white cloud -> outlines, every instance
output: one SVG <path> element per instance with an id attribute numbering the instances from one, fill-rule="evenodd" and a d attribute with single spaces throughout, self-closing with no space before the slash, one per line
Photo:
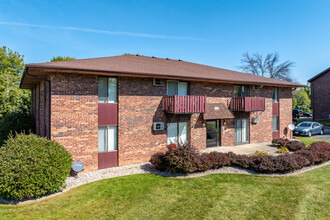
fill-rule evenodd
<path id="1" fill-rule="evenodd" d="M 117 31 L 113 31 L 94 29 L 84 28 L 74 27 L 58 26 L 54 26 L 42 25 L 25 23 L 9 22 L 0 21 L 0 25 L 19 26 L 29 27 L 36 28 L 51 29 L 64 30 L 75 31 L 86 32 L 104 34 L 110 35 L 127 36 L 137 37 L 152 38 L 167 39 L 182 40 L 203 41 L 210 41 L 212 40 L 198 38 L 190 37 L 177 36 L 161 35 L 149 34 L 141 33 L 127 32 Z"/>

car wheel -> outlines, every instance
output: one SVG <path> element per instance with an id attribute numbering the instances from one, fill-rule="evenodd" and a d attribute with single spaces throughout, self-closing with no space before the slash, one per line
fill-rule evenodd
<path id="1" fill-rule="evenodd" d="M 308 136 L 311 137 L 312 136 L 312 132 L 310 131 L 309 130 Z"/>
<path id="2" fill-rule="evenodd" d="M 322 129 L 320 132 L 320 135 L 323 135 L 324 131 Z"/>

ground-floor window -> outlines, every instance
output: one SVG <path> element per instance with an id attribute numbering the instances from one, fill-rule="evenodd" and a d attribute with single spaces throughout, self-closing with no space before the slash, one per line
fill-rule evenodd
<path id="1" fill-rule="evenodd" d="M 188 136 L 189 126 L 189 122 L 175 122 L 173 123 L 168 123 L 167 126 L 167 144 L 183 144 L 188 143 Z"/>
<path id="2" fill-rule="evenodd" d="M 279 131 L 279 116 L 272 116 L 272 126 L 273 132 L 278 131 Z"/>
<path id="3" fill-rule="evenodd" d="M 117 146 L 117 126 L 99 126 L 98 129 L 98 152 L 103 152 L 116 151 L 118 147 Z"/>

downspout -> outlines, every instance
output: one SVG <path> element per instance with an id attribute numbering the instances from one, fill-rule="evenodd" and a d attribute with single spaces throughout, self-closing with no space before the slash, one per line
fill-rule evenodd
<path id="1" fill-rule="evenodd" d="M 48 134 L 46 133 L 47 138 L 50 139 L 51 133 L 51 81 L 46 78 L 42 78 L 28 73 L 28 68 L 30 67 L 27 67 L 26 70 L 26 74 L 34 78 L 41 80 L 45 81 L 44 82 L 48 82 L 48 86 L 49 90 L 48 97 L 49 102 L 48 109 L 49 118 L 48 122 L 49 130 Z M 47 92 L 46 87 L 46 83 L 45 83 L 44 94 L 44 109 L 46 109 L 46 98 Z M 44 116 L 44 121 L 46 121 L 46 113 Z M 47 131 L 46 122 L 45 124 L 45 131 Z"/>

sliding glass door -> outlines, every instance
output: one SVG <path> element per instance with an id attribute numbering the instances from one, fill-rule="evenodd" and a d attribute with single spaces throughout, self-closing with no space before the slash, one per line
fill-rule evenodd
<path id="1" fill-rule="evenodd" d="M 236 119 L 235 122 L 235 144 L 240 144 L 249 143 L 249 119 Z"/>

